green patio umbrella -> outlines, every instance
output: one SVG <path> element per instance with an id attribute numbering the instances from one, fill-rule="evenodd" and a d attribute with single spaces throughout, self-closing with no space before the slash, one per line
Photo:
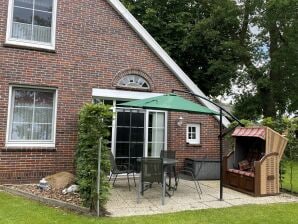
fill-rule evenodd
<path id="1" fill-rule="evenodd" d="M 179 112 L 185 112 L 198 114 L 215 115 L 219 115 L 219 113 L 209 109 L 209 108 L 200 105 L 196 103 L 194 103 L 179 96 L 175 94 L 166 94 L 159 96 L 145 99 L 137 100 L 119 104 L 117 104 L 117 106 L 122 107 L 139 108 L 157 110 L 161 110 Z"/>

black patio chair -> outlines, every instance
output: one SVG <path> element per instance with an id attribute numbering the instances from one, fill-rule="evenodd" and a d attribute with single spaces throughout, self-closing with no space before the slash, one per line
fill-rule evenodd
<path id="1" fill-rule="evenodd" d="M 168 166 L 166 171 L 169 178 L 169 185 L 170 189 L 172 187 L 173 193 L 171 194 L 174 194 L 174 190 L 176 190 L 178 184 L 177 177 L 176 169 L 176 165 L 171 165 L 173 166 Z M 164 158 L 175 159 L 176 161 L 176 151 L 170 150 L 161 150 L 160 154 L 160 158 Z M 175 183 L 174 187 L 171 186 L 171 178 L 174 177 L 175 179 Z"/>
<path id="2" fill-rule="evenodd" d="M 113 187 L 114 185 L 116 180 L 119 174 L 126 174 L 127 176 L 129 190 L 130 192 L 130 184 L 129 175 L 132 174 L 133 176 L 135 186 L 136 188 L 136 183 L 134 173 L 134 169 L 130 167 L 130 165 L 129 164 L 125 164 L 117 165 L 113 154 L 110 150 L 110 155 L 111 171 L 109 179 L 109 182 L 114 174 L 115 176 L 113 183 Z"/>
<path id="3" fill-rule="evenodd" d="M 196 173 L 192 165 L 192 167 L 186 165 L 179 171 L 178 178 L 178 183 L 180 179 L 192 180 L 194 182 L 195 188 L 197 192 L 198 193 L 200 198 L 201 198 L 200 194 L 202 194 L 202 190 L 198 179 L 197 181 L 194 174 L 199 175 L 200 172 L 202 168 L 204 161 L 206 160 L 207 156 L 205 156 L 200 162 L 196 171 Z"/>
<path id="4" fill-rule="evenodd" d="M 139 204 L 140 200 L 140 196 L 144 194 L 144 190 L 145 191 L 152 188 L 152 184 L 155 183 L 161 183 L 162 191 L 161 197 L 162 203 L 163 205 L 164 203 L 165 191 L 165 187 L 163 171 L 163 160 L 160 158 L 142 158 L 141 161 L 141 173 L 139 186 L 137 203 L 138 202 Z"/>

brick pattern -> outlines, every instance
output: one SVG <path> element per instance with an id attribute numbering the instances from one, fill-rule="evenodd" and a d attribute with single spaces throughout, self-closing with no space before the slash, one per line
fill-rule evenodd
<path id="1" fill-rule="evenodd" d="M 74 154 L 77 142 L 77 131 L 78 113 L 83 104 L 92 100 L 92 88 L 116 88 L 111 85 L 115 77 L 120 71 L 132 69 L 139 69 L 151 77 L 154 84 L 154 92 L 169 92 L 173 89 L 187 90 L 181 83 L 115 11 L 111 7 L 105 0 L 93 1 L 72 0 L 72 4 L 65 0 L 58 0 L 56 42 L 56 52 L 52 53 L 38 50 L 23 49 L 4 46 L 6 31 L 8 0 L 0 0 L 1 9 L 0 14 L 0 119 L 0 184 L 9 183 L 25 183 L 34 182 L 46 175 L 61 171 L 67 171 L 74 172 Z M 13 84 L 54 87 L 58 89 L 58 105 L 56 133 L 56 150 L 34 149 L 5 149 L 5 140 L 7 123 L 9 86 Z M 183 114 L 185 121 L 202 124 L 201 146 L 191 147 L 186 144 L 186 129 L 185 124 L 180 129 L 176 125 L 176 120 L 180 114 L 176 113 L 169 113 L 168 140 L 168 149 L 176 150 L 181 166 L 184 157 L 199 157 L 207 154 L 211 157 L 217 157 L 218 151 L 218 123 L 213 117 Z"/>

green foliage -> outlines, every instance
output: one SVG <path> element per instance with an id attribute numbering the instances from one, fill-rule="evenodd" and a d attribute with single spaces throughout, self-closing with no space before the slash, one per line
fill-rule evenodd
<path id="1" fill-rule="evenodd" d="M 254 95 L 251 93 L 245 93 L 236 97 L 236 103 L 233 107 L 233 112 L 235 116 L 240 118 L 243 119 L 256 121 L 260 119 L 260 115 L 262 114 L 262 110 L 261 103 L 258 97 Z"/>
<path id="2" fill-rule="evenodd" d="M 112 113 L 108 106 L 100 104 L 85 104 L 81 110 L 79 116 L 79 134 L 78 145 L 76 153 L 76 165 L 77 179 L 79 186 L 81 196 L 84 201 L 84 205 L 94 211 L 96 207 L 97 197 L 98 199 L 97 190 L 97 181 L 98 153 L 100 138 L 103 138 L 102 145 L 101 166 L 100 193 L 99 197 L 101 206 L 103 206 L 107 200 L 109 192 L 109 184 L 106 178 L 110 170 L 110 165 L 109 160 L 108 149 L 106 145 L 106 139 L 110 134 L 108 130 L 108 126 L 111 122 L 112 117 Z"/>
<path id="3" fill-rule="evenodd" d="M 248 80 L 254 86 L 254 90 L 245 92 L 245 101 L 241 93 L 235 109 L 237 114 L 244 115 L 243 118 L 254 117 L 258 114 L 267 117 L 276 117 L 281 116 L 286 112 L 295 112 L 298 108 L 298 46 L 298 0 L 267 0 L 263 1 L 257 0 L 241 0 L 242 18 L 240 39 L 246 52 L 241 60 L 243 70 L 238 78 L 240 86 L 246 90 Z M 252 110 L 253 105 L 258 105 L 255 111 Z M 255 32 L 251 32 L 250 27 L 254 27 Z M 247 116 L 243 113 L 246 111 L 251 114 Z M 260 104 L 253 104 L 257 101 Z M 258 110 L 260 106 L 262 110 Z"/>
<path id="4" fill-rule="evenodd" d="M 234 0 L 203 0 L 199 1 L 193 0 L 121 0 L 132 13 L 171 56 L 203 91 L 208 95 L 216 96 L 223 93 L 230 88 L 231 83 L 230 80 L 236 78 L 240 56 L 242 55 L 241 44 L 238 37 L 239 29 L 239 21 L 238 17 L 240 12 Z"/>
<path id="5" fill-rule="evenodd" d="M 286 112 L 295 112 L 298 107 L 298 6 L 297 0 L 213 0 L 203 0 L 199 1 L 193 0 L 121 0 L 132 13 L 201 89 L 209 96 L 215 96 L 231 92 L 231 83 L 236 84 L 245 91 L 236 94 L 236 102 L 235 111 L 239 118 L 257 120 L 263 115 L 267 117 L 277 117 L 282 115 Z M 249 82 L 251 88 L 247 88 Z"/>

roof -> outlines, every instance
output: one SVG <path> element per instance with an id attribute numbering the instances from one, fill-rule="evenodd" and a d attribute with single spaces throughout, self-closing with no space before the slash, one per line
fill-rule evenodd
<path id="1" fill-rule="evenodd" d="M 202 96 L 203 97 L 207 97 L 200 89 L 186 74 L 176 63 L 166 52 L 155 40 L 148 32 L 136 19 L 125 7 L 119 0 L 106 0 L 122 17 L 147 45 L 160 59 L 176 76 L 184 85 L 189 91 L 196 95 Z M 198 97 L 197 98 L 202 104 L 210 109 L 218 112 L 220 110 L 216 106 L 209 102 Z M 230 123 L 226 117 L 223 117 L 223 125 L 228 127 Z M 216 117 L 219 121 L 219 116 L 215 116 Z"/>
<path id="2" fill-rule="evenodd" d="M 262 127 L 248 127 L 250 128 L 238 127 L 240 128 L 236 128 L 232 135 L 234 137 L 242 136 L 243 137 L 256 137 L 260 138 L 264 140 L 266 139 L 266 128 Z"/>

